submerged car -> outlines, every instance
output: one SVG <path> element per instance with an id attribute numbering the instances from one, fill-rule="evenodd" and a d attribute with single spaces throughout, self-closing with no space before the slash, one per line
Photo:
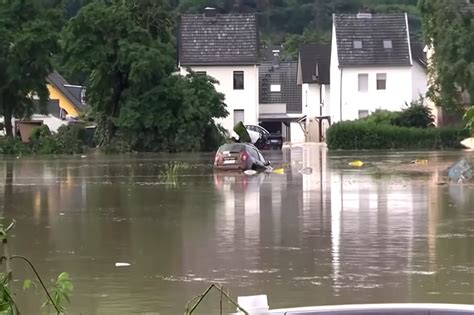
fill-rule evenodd
<path id="1" fill-rule="evenodd" d="M 267 169 L 269 167 L 270 163 L 262 154 L 258 148 L 251 144 L 247 143 L 229 143 L 221 146 L 215 155 L 214 164 L 214 168 L 220 170 L 229 170 L 240 171 L 253 170 L 258 171 Z"/>
<path id="2" fill-rule="evenodd" d="M 257 125 L 246 125 L 245 127 L 250 132 L 259 134 L 258 140 L 254 142 L 255 146 L 261 150 L 281 150 L 283 145 L 283 138 L 281 134 L 273 134 L 261 126 Z"/>

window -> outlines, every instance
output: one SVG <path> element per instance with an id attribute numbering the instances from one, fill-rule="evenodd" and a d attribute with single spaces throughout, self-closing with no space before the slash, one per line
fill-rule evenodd
<path id="1" fill-rule="evenodd" d="M 233 74 L 233 82 L 234 90 L 240 90 L 244 89 L 244 72 L 242 71 L 234 71 Z"/>
<path id="2" fill-rule="evenodd" d="M 384 73 L 380 73 L 376 75 L 377 85 L 377 90 L 386 90 L 386 74 Z"/>
<path id="3" fill-rule="evenodd" d="M 207 72 L 205 71 L 197 71 L 195 72 L 196 76 L 206 76 L 207 74 Z"/>
<path id="4" fill-rule="evenodd" d="M 360 40 L 354 40 L 353 43 L 353 48 L 356 49 L 362 49 L 362 41 Z"/>
<path id="5" fill-rule="evenodd" d="M 281 92 L 281 85 L 279 84 L 271 84 L 270 89 L 271 92 Z"/>
<path id="6" fill-rule="evenodd" d="M 383 40 L 383 45 L 384 49 L 391 49 L 393 48 L 392 41 L 393 40 Z"/>
<path id="7" fill-rule="evenodd" d="M 234 110 L 234 127 L 237 123 L 241 122 L 244 122 L 244 110 Z"/>
<path id="8" fill-rule="evenodd" d="M 368 92 L 368 74 L 358 74 L 358 91 L 361 92 Z"/>
<path id="9" fill-rule="evenodd" d="M 362 118 L 368 117 L 369 115 L 369 111 L 367 110 L 360 110 L 359 109 L 358 114 L 359 119 Z"/>
<path id="10" fill-rule="evenodd" d="M 86 103 L 85 94 L 86 96 L 86 89 L 82 88 L 84 89 L 81 89 L 81 96 L 80 94 L 81 98 L 81 103 L 84 104 Z"/>

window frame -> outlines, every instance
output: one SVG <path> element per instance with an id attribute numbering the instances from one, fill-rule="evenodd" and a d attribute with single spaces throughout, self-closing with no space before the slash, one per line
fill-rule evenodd
<path id="1" fill-rule="evenodd" d="M 245 88 L 245 82 L 244 75 L 244 71 L 233 71 L 233 89 L 236 90 L 244 90 Z M 241 82 L 238 82 L 237 79 L 240 75 L 241 77 Z"/>
<path id="2" fill-rule="evenodd" d="M 358 87 L 357 91 L 360 93 L 367 93 L 369 90 L 369 74 L 367 73 L 358 73 Z M 366 82 L 365 86 L 365 90 L 362 90 L 361 78 L 364 77 L 366 78 L 365 82 Z"/>
<path id="3" fill-rule="evenodd" d="M 358 119 L 360 119 L 368 117 L 370 113 L 369 110 L 363 109 L 359 109 L 358 112 Z M 366 114 L 365 116 L 361 116 L 361 112 L 367 113 Z"/>
<path id="4" fill-rule="evenodd" d="M 363 49 L 363 41 L 361 40 L 353 40 L 353 49 Z M 357 46 L 359 46 L 358 44 L 360 43 L 360 47 Z"/>
<path id="5" fill-rule="evenodd" d="M 393 49 L 393 41 L 390 39 L 384 39 L 383 42 L 383 48 L 386 49 Z"/>
<path id="6" fill-rule="evenodd" d="M 379 91 L 383 91 L 387 90 L 387 73 L 377 73 L 376 76 L 376 90 Z M 383 85 L 380 85 L 379 87 L 379 83 L 383 82 Z M 380 77 L 383 77 L 383 79 L 378 78 Z"/>

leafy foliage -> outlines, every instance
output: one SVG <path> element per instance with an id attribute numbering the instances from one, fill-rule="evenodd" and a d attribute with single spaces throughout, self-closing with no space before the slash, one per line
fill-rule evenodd
<path id="1" fill-rule="evenodd" d="M 14 227 L 14 221 L 7 227 L 4 226 L 2 217 L 0 219 L 0 239 L 2 242 L 2 247 L 3 253 L 2 258 L 2 262 L 5 261 L 6 273 L 0 273 L 0 314 L 10 315 L 11 314 L 20 314 L 20 310 L 13 297 L 11 285 L 14 281 L 11 268 L 11 260 L 16 259 L 20 259 L 27 263 L 36 276 L 38 281 L 49 299 L 45 302 L 44 302 L 42 307 L 52 307 L 59 314 L 65 314 L 65 304 L 70 302 L 70 295 L 73 289 L 73 286 L 68 274 L 64 272 L 60 274 L 51 288 L 52 296 L 50 294 L 33 264 L 25 257 L 16 255 L 10 255 L 7 239 L 9 230 Z M 37 289 L 40 287 L 37 282 L 26 278 L 23 283 L 23 291 L 27 290 L 33 287 Z"/>
<path id="2" fill-rule="evenodd" d="M 467 93 L 472 97 L 474 94 L 474 43 L 473 39 L 474 29 L 473 18 L 474 10 L 468 8 L 465 1 L 439 0 L 420 0 L 419 4 L 423 25 L 425 40 L 434 50 L 431 62 L 432 66 L 429 70 L 432 75 L 433 81 L 428 95 L 437 105 L 449 110 L 457 110 L 461 109 L 464 102 L 463 97 L 463 93 Z"/>
<path id="3" fill-rule="evenodd" d="M 40 108 L 45 109 L 48 98 L 48 91 L 46 85 L 46 77 L 52 70 L 51 55 L 57 51 L 58 32 L 62 23 L 61 15 L 58 10 L 34 0 L 13 0 L 9 1 L 0 1 L 0 74 L 0 114 L 4 115 L 6 132 L 8 136 L 12 136 L 12 128 L 11 121 L 12 117 L 25 117 L 31 114 L 34 108 L 34 102 L 31 96 L 33 94 L 38 95 Z"/>
<path id="4" fill-rule="evenodd" d="M 370 122 L 362 121 L 348 121 L 338 123 L 331 126 L 327 132 L 327 140 L 328 148 L 333 150 L 337 149 L 352 150 L 381 149 L 446 149 L 461 148 L 460 142 L 469 135 L 468 129 L 448 128 L 416 128 L 400 127 L 383 124 L 378 125 Z"/>
<path id="5" fill-rule="evenodd" d="M 98 126 L 96 133 L 98 144 L 112 151 L 116 149 L 130 149 L 140 151 L 198 151 L 209 148 L 208 140 L 218 140 L 220 131 L 213 119 L 227 116 L 223 95 L 216 92 L 213 84 L 216 83 L 212 78 L 195 76 L 192 72 L 186 76 L 173 75 L 175 58 L 170 31 L 172 26 L 171 15 L 165 1 L 111 1 L 107 3 L 96 0 L 83 7 L 66 28 L 63 36 L 65 63 L 71 71 L 90 73 L 87 85 L 87 100 L 95 115 Z"/>
<path id="6" fill-rule="evenodd" d="M 65 304 L 70 304 L 70 295 L 74 288 L 74 287 L 71 281 L 68 273 L 62 272 L 53 283 L 51 287 L 52 299 L 54 303 L 59 309 L 60 313 L 64 314 L 66 310 Z M 44 308 L 52 309 L 52 303 L 49 299 L 41 306 Z"/>
<path id="7" fill-rule="evenodd" d="M 32 134 L 29 142 L 25 144 L 16 138 L 7 138 L 9 137 L 0 138 L 0 154 L 14 154 L 18 155 L 29 154 L 77 154 L 83 152 L 86 145 L 85 132 L 83 126 L 71 124 L 71 125 L 62 126 L 59 128 L 57 133 L 51 133 L 48 127 L 45 125 L 35 130 Z"/>
<path id="8" fill-rule="evenodd" d="M 434 117 L 430 108 L 424 105 L 423 104 L 423 98 L 418 101 L 414 101 L 409 104 L 399 115 L 392 120 L 392 124 L 396 126 L 406 127 L 423 128 L 434 127 Z"/>
<path id="9" fill-rule="evenodd" d="M 464 118 L 465 122 L 466 120 L 467 127 L 471 132 L 472 135 L 474 135 L 474 106 L 473 106 L 465 113 Z"/>
<path id="10" fill-rule="evenodd" d="M 379 125 L 379 124 L 392 125 L 394 121 L 396 121 L 400 119 L 401 112 L 394 112 L 386 110 L 378 109 L 377 110 L 373 112 L 373 113 L 366 117 L 361 119 L 360 120 L 368 122 Z"/>

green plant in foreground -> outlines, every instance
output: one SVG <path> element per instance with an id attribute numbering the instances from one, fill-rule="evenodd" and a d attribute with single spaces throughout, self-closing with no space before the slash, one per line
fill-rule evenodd
<path id="1" fill-rule="evenodd" d="M 70 295 L 74 287 L 73 286 L 70 280 L 69 274 L 63 271 L 57 278 L 53 283 L 51 287 L 52 296 L 52 301 L 50 299 L 43 303 L 42 308 L 48 308 L 49 310 L 54 309 L 55 304 L 59 310 L 61 314 L 65 312 L 65 304 L 70 302 Z M 52 302 L 54 302 L 54 306 Z"/>
<path id="2" fill-rule="evenodd" d="M 73 289 L 73 287 L 68 274 L 64 272 L 59 275 L 51 287 L 52 296 L 47 289 L 42 279 L 33 264 L 25 257 L 17 255 L 10 255 L 8 244 L 8 231 L 13 228 L 15 223 L 14 220 L 7 228 L 3 224 L 2 219 L 0 219 L 0 240 L 2 243 L 3 254 L 1 258 L 1 263 L 5 262 L 6 273 L 0 273 L 0 314 L 10 315 L 11 314 L 20 314 L 20 310 L 13 297 L 11 285 L 13 281 L 12 271 L 10 262 L 13 260 L 21 260 L 27 263 L 36 276 L 38 282 L 28 279 L 23 282 L 23 290 L 27 290 L 33 287 L 37 289 L 41 287 L 47 296 L 47 301 L 43 303 L 42 308 L 48 307 L 49 309 L 54 311 L 58 314 L 65 314 L 66 312 L 65 304 L 70 302 L 69 296 Z"/>

